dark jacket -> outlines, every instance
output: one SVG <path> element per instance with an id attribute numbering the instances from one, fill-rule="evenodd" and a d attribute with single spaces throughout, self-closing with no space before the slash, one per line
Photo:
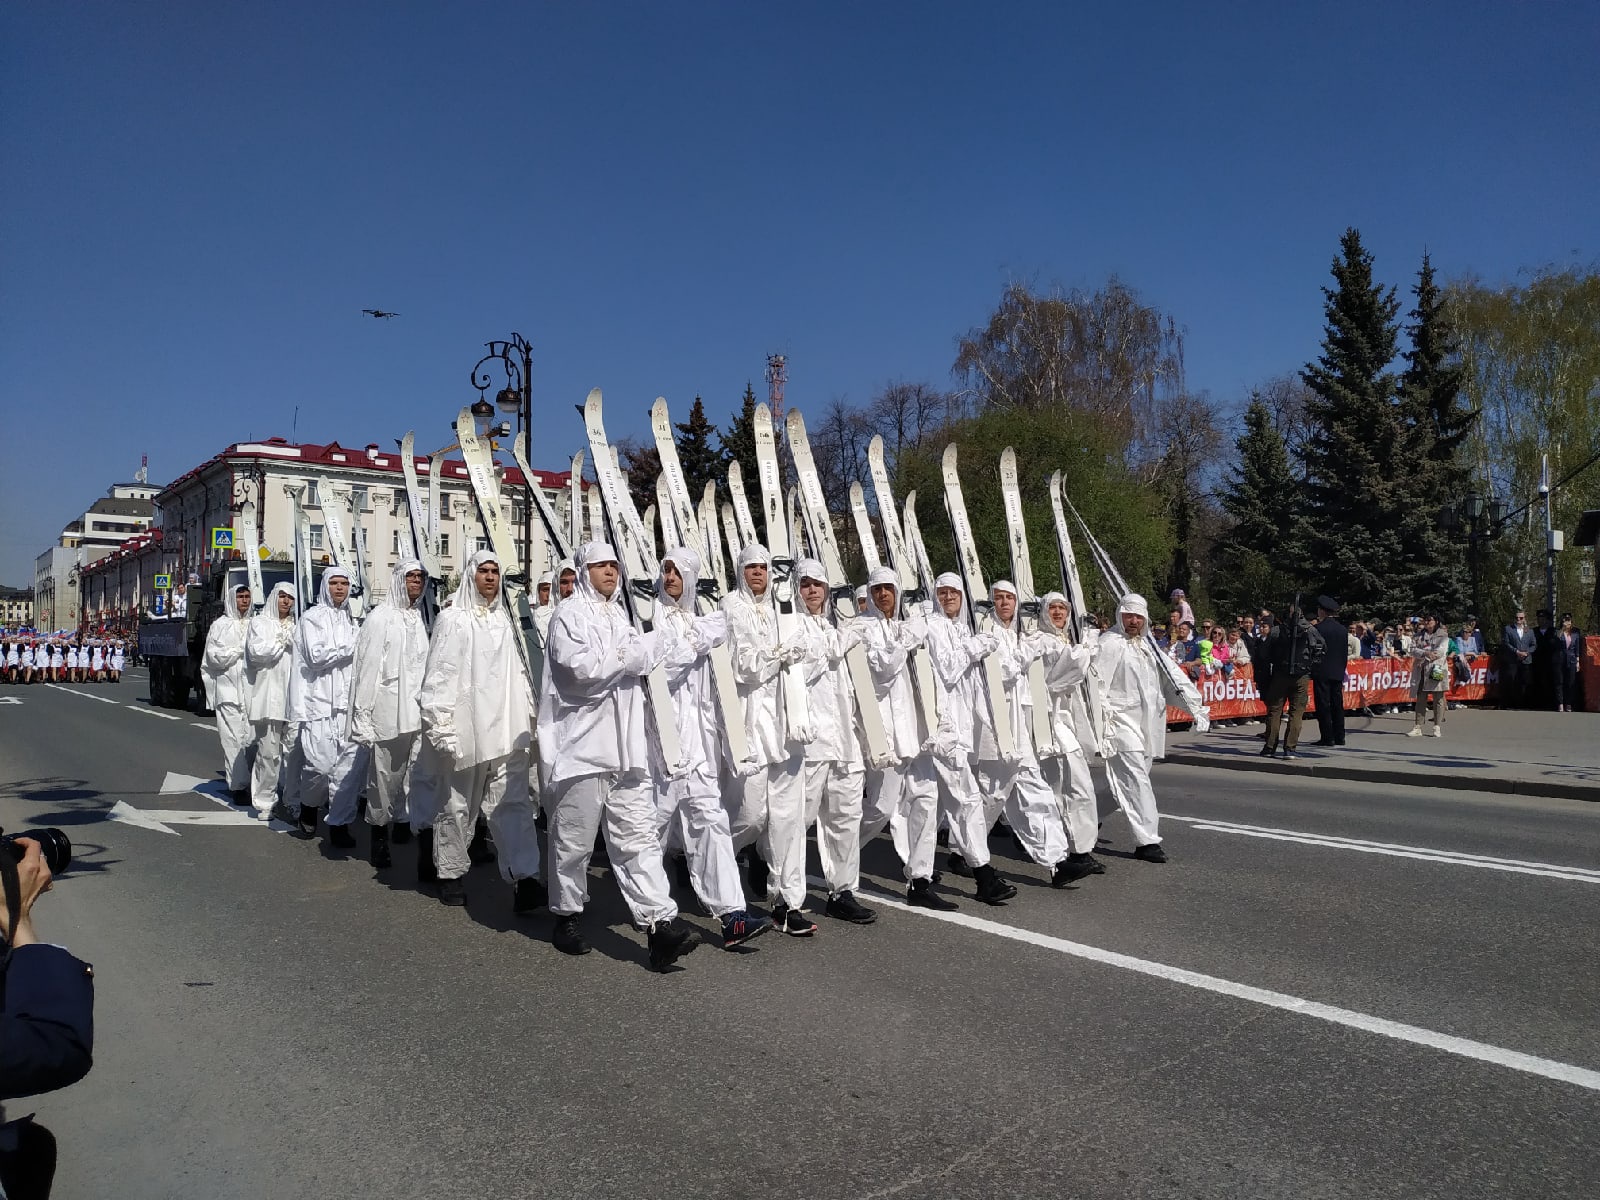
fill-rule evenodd
<path id="1" fill-rule="evenodd" d="M 57 945 L 33 944 L 13 949 L 0 976 L 4 994 L 0 1025 L 0 1100 L 29 1096 L 65 1087 L 82 1079 L 92 1067 L 93 1031 L 93 997 L 92 968 Z"/>
<path id="2" fill-rule="evenodd" d="M 1563 645 L 1561 651 L 1561 659 L 1567 668 L 1575 670 L 1580 668 L 1581 657 L 1584 644 L 1584 635 L 1581 630 L 1574 628 L 1572 641 L 1570 646 Z M 1559 642 L 1563 640 L 1562 633 L 1558 630 L 1556 636 Z"/>
<path id="3" fill-rule="evenodd" d="M 1272 671 L 1271 661 L 1269 655 L 1270 629 L 1265 637 L 1255 632 L 1242 635 L 1242 639 L 1250 656 L 1253 677 L 1258 690 L 1264 694 Z"/>
<path id="4" fill-rule="evenodd" d="M 1531 664 L 1531 660 L 1537 644 L 1535 632 L 1531 627 L 1519 631 L 1515 625 L 1506 625 L 1502 633 L 1502 646 L 1505 656 L 1514 665 L 1521 657 L 1522 662 Z M 1528 658 L 1522 658 L 1520 653 L 1525 653 Z"/>
<path id="5" fill-rule="evenodd" d="M 1314 680 L 1343 683 L 1346 674 L 1349 646 L 1347 628 L 1331 616 L 1316 624 L 1315 628 L 1325 642 L 1325 650 L 1321 659 L 1311 667 L 1311 676 Z"/>
<path id="6" fill-rule="evenodd" d="M 1272 675 L 1300 679 L 1308 677 L 1312 669 L 1310 648 L 1315 640 L 1320 641 L 1316 628 L 1302 616 L 1295 616 L 1293 627 L 1284 622 L 1276 623 L 1268 640 L 1268 657 L 1272 664 Z"/>

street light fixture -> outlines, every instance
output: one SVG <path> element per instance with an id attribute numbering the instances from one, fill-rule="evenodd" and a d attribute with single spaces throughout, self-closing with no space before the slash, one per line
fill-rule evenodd
<path id="1" fill-rule="evenodd" d="M 516 415 L 518 432 L 531 439 L 531 343 L 520 334 L 513 332 L 510 338 L 485 342 L 487 352 L 473 367 L 470 378 L 473 386 L 479 393 L 479 401 L 473 407 L 473 414 L 487 424 L 494 416 L 497 408 L 503 415 Z M 537 485 L 533 479 L 524 480 L 525 490 L 520 535 L 523 570 L 527 570 L 532 560 L 532 488 Z M 496 380 L 496 369 L 506 382 L 497 391 L 492 405 L 485 396 Z M 509 436 L 509 424 L 502 422 L 500 436 Z M 491 361 L 496 364 L 495 370 L 484 369 Z"/>

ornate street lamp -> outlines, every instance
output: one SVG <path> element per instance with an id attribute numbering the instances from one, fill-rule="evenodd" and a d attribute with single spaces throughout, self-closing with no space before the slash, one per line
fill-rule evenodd
<path id="1" fill-rule="evenodd" d="M 509 339 L 486 342 L 487 353 L 475 363 L 471 373 L 472 386 L 479 392 L 479 400 L 472 407 L 474 417 L 487 425 L 497 413 L 517 417 L 517 429 L 531 440 L 531 343 L 514 331 Z M 520 534 L 522 566 L 525 572 L 531 563 L 532 489 L 536 484 L 529 478 L 525 484 Z M 499 376 L 503 376 L 505 384 L 497 390 L 493 404 L 485 396 Z M 503 423 L 490 431 L 490 436 L 509 436 L 509 423 Z M 493 368 L 485 369 L 492 362 Z"/>

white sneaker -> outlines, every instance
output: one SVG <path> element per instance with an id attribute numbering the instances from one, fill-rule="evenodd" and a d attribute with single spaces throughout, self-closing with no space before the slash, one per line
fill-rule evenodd
<path id="1" fill-rule="evenodd" d="M 1407 737 L 1418 737 L 1422 736 L 1423 731 L 1420 725 L 1414 725 L 1406 734 Z"/>
<path id="2" fill-rule="evenodd" d="M 1436 724 L 1429 731 L 1431 737 L 1442 737 L 1442 727 Z"/>

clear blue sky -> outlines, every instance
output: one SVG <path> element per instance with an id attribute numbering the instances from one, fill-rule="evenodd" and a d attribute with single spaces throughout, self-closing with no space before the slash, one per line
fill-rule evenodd
<path id="1" fill-rule="evenodd" d="M 601 385 L 616 434 L 644 433 L 650 400 L 665 394 L 680 417 L 697 391 L 721 423 L 774 349 L 790 355 L 790 403 L 818 407 L 836 394 L 860 402 L 894 378 L 948 383 L 955 336 L 986 318 L 1007 279 L 1092 288 L 1115 272 L 1186 328 L 1190 383 L 1227 402 L 1316 355 L 1326 272 L 1345 226 L 1359 226 L 1385 279 L 1407 287 L 1425 248 L 1445 275 L 1510 279 L 1522 266 L 1596 258 L 1600 184 L 1600 7 L 1592 3 L 1263 5 L 461 3 L 18 3 L 0 10 L 0 375 L 6 428 L 0 486 L 0 582 L 23 585 L 61 525 L 150 454 L 152 479 L 165 482 L 235 440 L 289 433 L 296 405 L 301 440 L 386 443 L 414 425 L 423 444 L 442 442 L 483 341 L 518 330 L 536 343 L 537 464 L 561 465 L 582 439 L 573 404 Z M 360 315 L 366 306 L 403 313 L 387 323 Z"/>

